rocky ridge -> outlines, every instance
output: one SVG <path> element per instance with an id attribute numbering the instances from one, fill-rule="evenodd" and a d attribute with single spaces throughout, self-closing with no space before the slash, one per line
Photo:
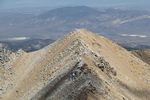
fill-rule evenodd
<path id="1" fill-rule="evenodd" d="M 14 74 L 9 77 L 12 81 L 13 84 L 11 86 L 5 93 L 1 94 L 1 100 L 9 100 L 11 99 L 16 100 L 77 100 L 130 100 L 148 100 L 150 97 L 149 95 L 150 91 L 150 75 L 149 73 L 150 69 L 149 65 L 137 58 L 129 52 L 104 37 L 93 34 L 93 33 L 83 29 L 78 29 L 60 39 L 54 43 L 38 51 L 30 53 L 25 53 L 18 59 L 12 65 L 11 70 Z M 7 71 L 7 69 L 4 70 Z"/>
<path id="2" fill-rule="evenodd" d="M 7 90 L 11 88 L 13 84 L 13 74 L 14 74 L 13 70 L 10 69 L 13 67 L 13 63 L 16 61 L 17 61 L 18 58 L 22 56 L 20 55 L 24 55 L 22 54 L 25 53 L 24 51 L 20 50 L 17 52 L 13 52 L 4 48 L 0 48 L 0 95 L 4 94 Z"/>

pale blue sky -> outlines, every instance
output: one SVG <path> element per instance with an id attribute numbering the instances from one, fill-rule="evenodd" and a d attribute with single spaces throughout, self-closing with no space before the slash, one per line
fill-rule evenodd
<path id="1" fill-rule="evenodd" d="M 67 6 L 71 6 L 82 5 L 91 6 L 100 7 L 105 6 L 109 7 L 114 6 L 129 6 L 133 7 L 135 6 L 144 7 L 142 8 L 150 6 L 150 0 L 0 0 L 0 9 L 7 8 L 5 9 L 9 8 L 13 8 L 28 7 L 39 7 L 43 6 L 48 7 L 46 6 L 51 7 Z"/>

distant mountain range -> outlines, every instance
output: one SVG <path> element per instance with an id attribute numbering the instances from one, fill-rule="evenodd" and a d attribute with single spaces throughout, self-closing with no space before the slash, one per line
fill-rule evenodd
<path id="1" fill-rule="evenodd" d="M 149 47 L 150 45 L 150 32 L 150 12 L 146 11 L 135 10 L 115 9 L 116 8 L 103 9 L 99 9 L 83 6 L 77 6 L 75 7 L 64 7 L 55 9 L 41 13 L 37 15 L 33 14 L 21 13 L 5 13 L 7 12 L 0 13 L 0 38 L 13 37 L 20 37 L 43 38 L 49 38 L 53 40 L 54 40 L 66 33 L 76 28 L 85 28 L 92 31 L 105 36 L 113 40 L 122 45 L 128 46 L 131 47 L 134 45 L 134 47 L 141 46 L 145 46 Z M 143 36 L 144 34 L 144 37 L 137 37 L 139 36 Z"/>

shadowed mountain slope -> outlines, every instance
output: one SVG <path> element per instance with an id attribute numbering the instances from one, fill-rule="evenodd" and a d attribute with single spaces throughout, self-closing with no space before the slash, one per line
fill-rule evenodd
<path id="1" fill-rule="evenodd" d="M 132 51 L 133 54 L 145 62 L 149 64 L 150 64 L 150 49 L 144 49 L 140 50 L 136 50 Z"/>
<path id="2" fill-rule="evenodd" d="M 15 59 L 9 68 L 0 67 L 0 71 L 4 73 L 4 77 L 8 77 L 8 80 L 3 79 L 0 83 L 3 82 L 1 91 L 1 99 L 4 100 L 132 100 L 146 100 L 150 99 L 150 66 L 134 56 L 129 52 L 117 45 L 111 41 L 101 36 L 96 35 L 83 29 L 78 29 L 58 40 L 54 43 L 38 51 L 30 53 L 23 53 Z M 12 73 L 8 76 L 7 72 Z M 9 83 L 7 85 L 3 83 Z"/>

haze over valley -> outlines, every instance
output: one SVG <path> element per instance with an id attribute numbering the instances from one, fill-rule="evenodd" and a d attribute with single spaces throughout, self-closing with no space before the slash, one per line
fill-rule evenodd
<path id="1" fill-rule="evenodd" d="M 137 49 L 145 47 L 148 48 L 150 47 L 150 33 L 149 35 L 150 29 L 150 12 L 145 10 L 133 10 L 117 8 L 105 8 L 101 9 L 84 6 L 76 6 L 72 7 L 64 7 L 48 10 L 48 8 L 37 13 L 32 13 L 22 12 L 16 11 L 0 12 L 0 40 L 6 40 L 11 38 L 24 37 L 40 39 L 48 39 L 55 40 L 62 36 L 66 33 L 76 28 L 85 28 L 92 31 L 97 33 L 98 34 L 105 36 L 113 40 L 127 48 L 132 49 L 136 48 Z"/>

